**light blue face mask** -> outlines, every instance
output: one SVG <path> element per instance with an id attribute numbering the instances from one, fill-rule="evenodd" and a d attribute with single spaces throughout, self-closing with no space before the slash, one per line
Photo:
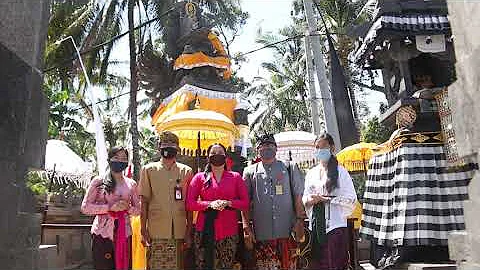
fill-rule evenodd
<path id="1" fill-rule="evenodd" d="M 314 154 L 316 159 L 320 161 L 324 161 L 325 162 L 329 160 L 332 154 L 331 153 L 330 149 L 324 148 L 320 148 L 322 149 L 316 149 Z"/>

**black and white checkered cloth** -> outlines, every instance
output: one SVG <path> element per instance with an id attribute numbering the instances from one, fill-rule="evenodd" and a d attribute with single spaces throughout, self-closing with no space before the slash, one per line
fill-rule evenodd
<path id="1" fill-rule="evenodd" d="M 468 199 L 467 186 L 474 173 L 472 165 L 450 167 L 445 156 L 442 145 L 416 144 L 406 143 L 387 153 L 374 156 L 370 161 L 364 198 L 361 235 L 379 245 L 386 246 L 393 246 L 446 245 L 449 232 L 465 230 L 463 206 L 463 201 Z"/>

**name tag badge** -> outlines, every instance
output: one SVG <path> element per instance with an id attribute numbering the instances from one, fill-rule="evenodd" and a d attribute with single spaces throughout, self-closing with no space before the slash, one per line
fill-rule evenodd
<path id="1" fill-rule="evenodd" d="M 177 186 L 174 188 L 175 200 L 180 200 L 184 199 L 182 197 L 182 191 L 180 187 Z"/>
<path id="2" fill-rule="evenodd" d="M 275 194 L 278 195 L 282 195 L 284 194 L 283 189 L 283 185 L 279 184 L 277 185 L 275 185 Z"/>
<path id="3" fill-rule="evenodd" d="M 180 186 L 180 179 L 177 179 L 176 182 L 176 186 L 174 188 L 174 192 L 175 200 L 181 200 L 183 199 L 182 194 L 182 190 Z"/>

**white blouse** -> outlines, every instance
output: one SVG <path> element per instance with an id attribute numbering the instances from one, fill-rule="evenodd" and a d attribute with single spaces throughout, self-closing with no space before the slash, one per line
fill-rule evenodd
<path id="1" fill-rule="evenodd" d="M 325 204 L 326 234 L 336 228 L 347 227 L 347 218 L 353 211 L 357 198 L 351 177 L 346 169 L 339 165 L 338 168 L 339 174 L 338 185 L 329 195 L 325 186 L 327 179 L 327 174 L 319 169 L 321 165 L 317 165 L 308 171 L 305 178 L 305 187 L 302 199 L 304 204 L 307 215 L 309 219 L 309 229 L 312 230 L 312 214 L 313 206 L 305 206 L 306 202 L 310 199 L 311 195 L 336 196 Z"/>

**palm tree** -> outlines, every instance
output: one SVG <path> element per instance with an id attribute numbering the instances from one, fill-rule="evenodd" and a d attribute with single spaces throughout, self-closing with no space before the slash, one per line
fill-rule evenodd
<path id="1" fill-rule="evenodd" d="M 320 24 L 322 27 L 326 27 L 329 32 L 333 33 L 334 40 L 337 50 L 340 62 L 344 69 L 348 81 L 350 81 L 348 88 L 349 93 L 353 107 L 354 118 L 358 123 L 358 111 L 355 91 L 351 84 L 351 81 L 354 74 L 348 60 L 348 56 L 354 49 L 354 41 L 352 37 L 348 35 L 348 31 L 354 26 L 360 24 L 365 18 L 359 15 L 365 6 L 366 0 L 355 1 L 349 0 L 330 0 L 326 1 L 316 1 L 317 9 L 323 20 Z"/>
<path id="2" fill-rule="evenodd" d="M 307 105 L 307 90 L 305 81 L 306 73 L 303 43 L 301 39 L 292 39 L 287 42 L 281 43 L 271 47 L 274 54 L 274 61 L 270 62 L 262 63 L 262 67 L 269 73 L 269 78 L 257 78 L 254 86 L 245 92 L 250 97 L 255 96 L 259 97 L 259 101 L 255 108 L 264 110 L 258 116 L 252 124 L 252 129 L 258 132 L 262 131 L 275 132 L 279 132 L 285 129 L 300 129 L 310 131 L 310 113 Z M 256 41 L 264 46 L 300 34 L 302 28 L 298 25 L 292 25 L 280 30 L 278 35 L 268 34 L 260 34 Z"/>
<path id="3" fill-rule="evenodd" d="M 130 127 L 130 131 L 132 139 L 132 143 L 133 151 L 132 160 L 134 168 L 133 173 L 133 179 L 139 180 L 139 176 L 141 163 L 139 153 L 139 134 L 137 124 L 137 94 L 138 86 L 137 67 L 136 44 L 135 40 L 134 23 L 134 10 L 138 0 L 129 0 L 128 5 L 128 15 L 129 37 L 130 65 L 130 103 L 129 108 L 131 125 Z"/>
<path id="4" fill-rule="evenodd" d="M 45 58 L 47 67 L 58 66 L 49 76 L 54 80 L 60 78 L 56 82 L 58 89 L 69 89 L 70 98 L 84 108 L 87 115 L 91 119 L 92 115 L 84 96 L 86 85 L 82 74 L 76 71 L 79 67 L 77 60 L 64 62 L 65 59 L 75 59 L 76 55 L 71 44 L 65 43 L 58 45 L 54 42 L 71 35 L 79 46 L 81 51 L 88 51 L 83 57 L 89 77 L 93 83 L 109 85 L 122 79 L 108 73 L 108 68 L 113 62 L 109 59 L 116 42 L 107 42 L 121 32 L 121 23 L 127 15 L 129 30 L 130 62 L 130 99 L 129 112 L 131 124 L 130 128 L 133 146 L 134 177 L 137 178 L 140 167 L 140 160 L 138 152 L 137 107 L 138 106 L 136 94 L 138 90 L 137 51 L 144 47 L 147 30 L 140 29 L 133 31 L 134 25 L 134 11 L 138 9 L 139 21 L 143 21 L 144 16 L 148 19 L 155 17 L 159 17 L 156 30 L 160 33 L 160 42 L 167 45 L 168 37 L 164 27 L 170 23 L 169 17 L 164 15 L 176 4 L 177 0 L 107 0 L 103 1 L 87 0 L 74 0 L 58 1 L 54 0 L 53 4 Z M 197 0 L 201 7 L 205 8 L 208 21 L 213 22 L 221 13 L 222 21 L 216 21 L 227 27 L 234 27 L 238 25 L 238 0 Z M 74 89 L 74 83 L 78 77 L 80 83 L 78 89 Z M 149 35 L 150 42 L 153 35 Z M 104 44 L 98 48 L 97 44 Z"/>
<path id="5" fill-rule="evenodd" d="M 114 10 L 112 3 L 97 4 L 90 0 L 69 0 L 63 1 L 53 0 L 51 8 L 51 16 L 49 21 L 48 34 L 45 55 L 45 61 L 48 71 L 45 75 L 43 88 L 50 102 L 49 119 L 49 138 L 55 138 L 62 137 L 67 141 L 72 149 L 84 158 L 90 158 L 95 154 L 94 147 L 95 143 L 92 135 L 86 131 L 84 125 L 93 119 L 92 113 L 84 94 L 86 89 L 85 79 L 81 71 L 77 56 L 72 43 L 68 40 L 58 45 L 57 41 L 71 35 L 82 51 L 90 49 L 90 52 L 82 55 L 90 80 L 96 84 L 102 84 L 107 97 L 117 94 L 124 84 L 124 78 L 109 73 L 106 68 L 113 63 L 108 58 L 114 44 L 108 44 L 102 48 L 92 49 L 95 44 L 101 43 L 116 35 L 120 28 L 120 20 L 111 19 L 114 14 L 122 11 Z M 105 108 L 109 109 L 116 106 L 114 100 Z"/>
<path id="6" fill-rule="evenodd" d="M 356 101 L 356 94 L 354 90 L 356 88 L 360 90 L 366 87 L 378 91 L 382 87 L 372 86 L 362 83 L 361 74 L 355 66 L 349 62 L 348 57 L 350 53 L 354 50 L 354 37 L 350 36 L 351 30 L 357 26 L 367 21 L 372 16 L 375 6 L 372 0 L 361 0 L 357 1 L 349 0 L 324 0 L 320 1 L 314 0 L 321 19 L 318 21 L 319 31 L 324 32 L 328 31 L 333 35 L 334 46 L 338 53 L 341 64 L 344 68 L 348 86 L 349 94 L 352 100 L 354 115 L 358 122 L 358 107 L 365 107 L 364 104 L 361 104 Z M 300 21 L 304 21 L 303 8 L 303 0 L 294 0 L 293 7 L 294 14 L 298 17 Z"/>
<path id="7" fill-rule="evenodd" d="M 349 30 L 354 26 L 364 22 L 364 17 L 359 15 L 364 8 L 366 0 L 355 1 L 349 0 L 329 0 L 325 1 L 315 1 L 321 16 L 325 21 L 327 28 L 327 30 L 331 32 L 335 38 L 338 54 L 343 67 L 347 69 L 349 65 L 348 61 L 348 57 L 354 48 L 354 41 L 352 37 L 348 35 Z M 319 25 L 324 28 L 323 22 L 319 22 Z"/>
<path id="8" fill-rule="evenodd" d="M 82 72 L 75 72 L 79 67 L 77 60 L 64 62 L 64 59 L 76 59 L 72 44 L 64 43 L 59 45 L 54 42 L 68 36 L 72 36 L 82 51 L 89 51 L 83 55 L 87 73 L 92 83 L 104 85 L 105 89 L 105 95 L 112 96 L 112 88 L 119 90 L 124 84 L 124 79 L 107 72 L 110 65 L 115 63 L 109 59 L 116 42 L 108 42 L 114 37 L 120 34 L 122 21 L 128 14 L 130 41 L 133 39 L 133 46 L 130 42 L 131 53 L 131 84 L 129 113 L 131 117 L 131 130 L 134 149 L 133 158 L 136 174 L 140 168 L 140 162 L 138 152 L 138 138 L 136 110 L 136 91 L 137 87 L 135 44 L 133 25 L 133 13 L 135 6 L 141 7 L 156 2 L 161 4 L 165 2 L 160 0 L 155 1 L 139 0 L 109 0 L 100 2 L 92 0 L 80 1 L 69 0 L 65 1 L 54 2 L 49 28 L 48 42 L 45 56 L 47 66 L 59 66 L 49 78 L 60 78 L 60 89 L 70 89 L 71 100 L 77 103 L 84 108 L 89 119 L 93 118 L 91 111 L 84 97 L 86 86 Z M 76 91 L 73 85 L 75 78 L 79 78 L 80 84 Z M 124 11 L 128 5 L 127 14 Z M 97 44 L 104 44 L 98 48 Z M 106 116 L 106 121 L 110 119 Z"/>
<path id="9" fill-rule="evenodd" d="M 93 0 L 87 1 L 71 1 L 54 2 L 48 32 L 48 38 L 45 58 L 47 67 L 58 67 L 55 71 L 57 76 L 62 80 L 64 84 L 78 76 L 81 80 L 81 84 L 79 96 L 83 98 L 84 84 L 84 80 L 82 72 L 73 72 L 73 69 L 78 69 L 79 65 L 77 57 L 71 43 L 67 42 L 56 44 L 56 41 L 71 35 L 79 46 L 81 51 L 90 51 L 83 56 L 88 75 L 93 84 L 104 84 L 109 83 L 108 78 L 115 77 L 111 74 L 107 74 L 108 67 L 111 63 L 110 58 L 111 52 L 116 42 L 107 43 L 100 47 L 95 47 L 95 45 L 103 43 L 109 40 L 120 33 L 123 12 L 125 7 L 125 3 L 114 1 L 105 1 L 100 4 Z M 66 59 L 76 59 L 72 61 L 63 61 Z"/>
<path id="10" fill-rule="evenodd" d="M 86 112 L 87 119 L 92 119 L 92 113 L 84 97 L 85 91 L 87 86 L 82 72 L 77 72 L 79 64 L 71 43 L 65 42 L 59 45 L 54 42 L 71 35 L 82 51 L 89 52 L 82 55 L 88 75 L 92 83 L 103 85 L 104 90 L 102 94 L 108 97 L 117 93 L 125 84 L 125 78 L 108 73 L 108 67 L 116 63 L 110 60 L 111 53 L 117 41 L 108 42 L 120 33 L 122 22 L 126 14 L 125 10 L 128 4 L 140 5 L 140 1 L 115 0 L 99 1 L 92 0 L 82 1 L 67 0 L 60 2 L 55 2 L 52 9 L 46 53 L 46 60 L 47 66 L 59 66 L 53 73 L 46 76 L 50 83 L 57 84 L 59 89 L 68 89 L 69 100 L 80 105 Z M 132 122 L 131 126 L 134 148 L 133 159 L 136 165 L 135 172 L 139 172 L 140 164 L 138 156 L 138 150 L 135 143 L 138 136 L 136 125 L 136 117 L 131 117 Z M 130 98 L 134 101 L 130 107 L 131 114 L 136 116 L 136 98 Z M 106 104 L 107 112 L 115 107 L 115 101 L 111 101 Z M 121 130 L 111 129 L 106 125 L 106 132 L 112 136 L 111 131 L 121 134 Z M 132 88 L 136 89 L 136 74 L 132 78 Z M 108 125 L 110 120 L 109 115 L 102 115 Z M 128 15 L 132 15 L 129 21 L 129 26 L 133 26 L 133 16 L 130 12 Z M 76 81 L 80 82 L 78 88 L 73 86 Z M 136 95 L 136 91 L 131 91 L 131 96 Z M 72 61 L 64 61 L 64 59 L 75 59 Z M 54 82 L 57 77 L 59 82 Z"/>

